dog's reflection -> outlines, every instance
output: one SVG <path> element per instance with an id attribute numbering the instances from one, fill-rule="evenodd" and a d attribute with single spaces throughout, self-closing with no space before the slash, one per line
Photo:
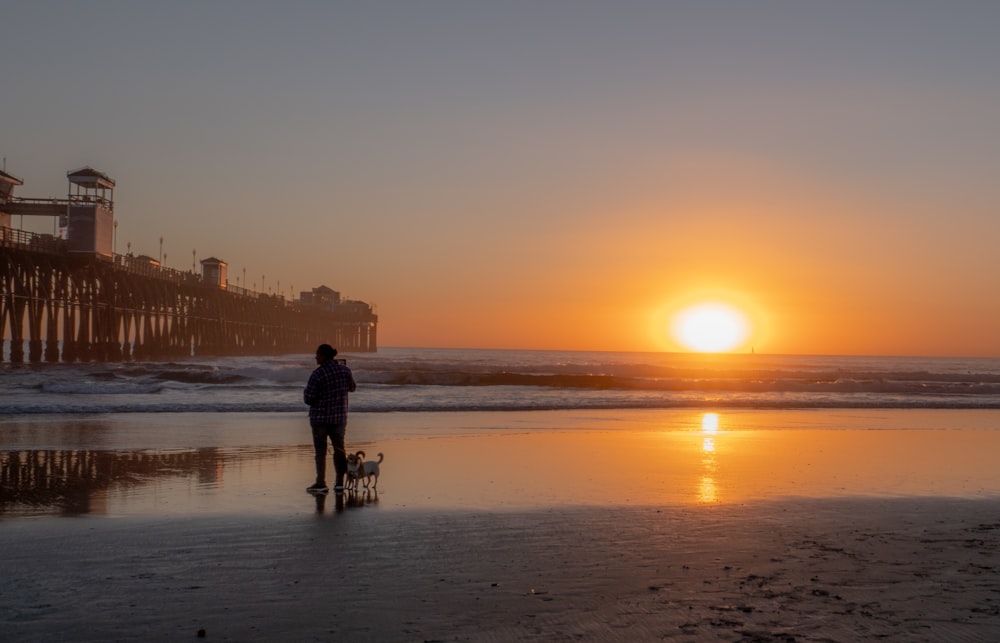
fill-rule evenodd
<path id="1" fill-rule="evenodd" d="M 350 491 L 346 494 L 346 506 L 351 507 L 362 507 L 368 505 L 373 505 L 378 503 L 378 491 L 373 489 L 365 489 L 358 491 Z"/>
<path id="2" fill-rule="evenodd" d="M 335 498 L 334 509 L 338 513 L 343 511 L 347 508 L 355 508 L 378 504 L 379 499 L 377 490 L 363 490 L 361 491 L 349 491 L 346 493 L 330 494 Z M 321 514 L 325 513 L 328 494 L 314 494 L 316 506 L 316 513 Z"/>

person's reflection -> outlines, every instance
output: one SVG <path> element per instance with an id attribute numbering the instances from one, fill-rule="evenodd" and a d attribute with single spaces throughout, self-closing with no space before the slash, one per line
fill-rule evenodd
<path id="1" fill-rule="evenodd" d="M 326 505 L 328 494 L 312 494 L 315 499 L 316 513 L 320 515 L 325 514 Z M 344 494 L 335 494 L 335 500 L 334 509 L 337 514 L 343 511 L 345 507 Z"/>

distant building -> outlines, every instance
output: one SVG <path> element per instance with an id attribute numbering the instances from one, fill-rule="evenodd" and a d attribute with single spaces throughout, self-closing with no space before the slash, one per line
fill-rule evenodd
<path id="1" fill-rule="evenodd" d="M 341 304 L 341 293 L 324 286 L 320 286 L 308 291 L 302 291 L 300 294 L 300 303 L 330 310 Z"/>

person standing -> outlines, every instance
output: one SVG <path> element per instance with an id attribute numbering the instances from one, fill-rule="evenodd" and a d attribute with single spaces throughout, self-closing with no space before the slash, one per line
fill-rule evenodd
<path id="1" fill-rule="evenodd" d="M 329 491 L 326 482 L 326 456 L 328 439 L 333 448 L 332 456 L 336 477 L 334 490 L 342 493 L 347 466 L 345 442 L 348 408 L 348 394 L 356 390 L 356 384 L 351 371 L 343 360 L 335 360 L 338 351 L 327 343 L 317 347 L 315 358 L 318 365 L 311 375 L 304 390 L 304 401 L 309 407 L 309 417 L 315 453 L 316 482 L 306 490 L 313 493 L 325 493 Z"/>

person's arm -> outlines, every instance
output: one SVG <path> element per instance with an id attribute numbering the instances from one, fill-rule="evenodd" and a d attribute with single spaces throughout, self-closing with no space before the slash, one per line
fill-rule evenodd
<path id="1" fill-rule="evenodd" d="M 303 395 L 304 403 L 307 405 L 312 406 L 317 399 L 317 391 L 318 377 L 316 372 L 314 371 L 311 375 L 304 390 Z"/>

